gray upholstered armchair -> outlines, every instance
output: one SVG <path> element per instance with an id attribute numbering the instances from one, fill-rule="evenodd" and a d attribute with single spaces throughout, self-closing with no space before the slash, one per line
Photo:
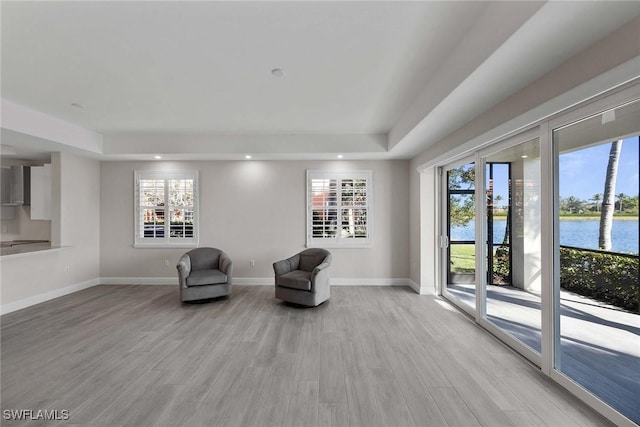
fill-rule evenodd
<path id="1" fill-rule="evenodd" d="M 177 264 L 181 301 L 189 301 L 213 298 L 230 294 L 233 265 L 231 260 L 226 253 L 219 249 L 203 247 L 191 250 L 183 255 Z"/>
<path id="2" fill-rule="evenodd" d="M 329 268 L 332 260 L 331 253 L 324 249 L 315 248 L 305 250 L 287 259 L 273 263 L 275 275 L 275 298 L 285 301 L 306 306 L 316 306 L 330 298 Z"/>

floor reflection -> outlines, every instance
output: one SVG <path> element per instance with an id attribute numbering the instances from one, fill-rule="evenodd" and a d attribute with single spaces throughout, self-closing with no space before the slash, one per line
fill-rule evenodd
<path id="1" fill-rule="evenodd" d="M 637 401 L 640 394 L 640 316 L 586 297 L 561 290 L 561 345 L 560 360 L 555 364 L 559 370 L 640 425 L 640 406 Z M 510 286 L 487 286 L 487 318 L 496 325 L 537 352 L 541 352 L 541 300 L 539 296 Z M 449 285 L 449 291 L 464 303 L 473 305 L 475 300 L 475 285 Z"/>

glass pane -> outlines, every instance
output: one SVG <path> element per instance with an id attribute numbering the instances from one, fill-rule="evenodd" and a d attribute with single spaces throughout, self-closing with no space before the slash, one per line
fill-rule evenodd
<path id="1" fill-rule="evenodd" d="M 475 198 L 474 194 L 451 194 L 449 200 L 449 210 L 450 232 L 449 236 L 451 241 L 475 241 Z"/>
<path id="2" fill-rule="evenodd" d="M 187 209 L 172 209 L 171 214 L 170 233 L 170 237 L 175 238 L 193 238 L 193 210 Z"/>
<path id="3" fill-rule="evenodd" d="M 475 189 L 475 168 L 472 162 L 447 171 L 447 235 L 449 239 L 449 245 L 447 249 L 447 289 L 449 294 L 453 295 L 461 302 L 475 308 L 475 285 L 476 281 L 475 270 L 476 259 L 475 238 L 475 222 L 476 216 L 474 187 Z"/>
<path id="4" fill-rule="evenodd" d="M 475 168 L 473 163 L 470 163 L 448 171 L 448 188 L 452 190 L 473 190 L 475 187 Z"/>
<path id="5" fill-rule="evenodd" d="M 460 280 L 456 281 L 462 283 L 475 282 L 475 244 L 460 244 L 452 243 L 450 246 L 450 272 L 459 276 L 465 275 L 470 276 L 465 280 Z"/>
<path id="6" fill-rule="evenodd" d="M 366 186 L 366 180 L 358 179 L 346 179 L 341 181 L 341 202 L 343 206 L 366 206 L 367 199 Z"/>
<path id="7" fill-rule="evenodd" d="M 181 179 L 179 180 L 169 180 L 169 200 L 171 212 L 171 220 L 169 230 L 169 236 L 172 238 L 191 238 L 194 236 L 193 227 L 193 219 L 194 213 L 193 209 L 194 199 L 194 179 Z"/>
<path id="8" fill-rule="evenodd" d="M 448 249 L 449 253 L 449 266 L 447 290 L 463 303 L 475 308 L 475 264 L 476 260 L 475 243 L 461 244 L 451 243 Z"/>
<path id="9" fill-rule="evenodd" d="M 154 206 L 164 206 L 165 201 L 164 200 L 165 195 L 164 188 L 164 180 L 140 180 L 140 200 L 141 206 L 149 207 Z"/>
<path id="10" fill-rule="evenodd" d="M 194 193 L 193 189 L 194 181 L 191 179 L 184 179 L 182 180 L 169 180 L 169 200 L 170 206 L 174 207 L 193 206 L 194 202 Z"/>
<path id="11" fill-rule="evenodd" d="M 486 279 L 486 317 L 498 327 L 536 352 L 541 353 L 541 230 L 540 203 L 540 165 L 539 140 L 535 139 L 509 148 L 486 158 L 485 183 L 487 211 L 486 242 L 487 246 Z"/>
<path id="12" fill-rule="evenodd" d="M 485 174 L 486 182 L 487 228 L 487 251 L 488 285 L 511 285 L 511 199 L 511 170 L 512 162 L 495 162 L 487 161 Z M 516 160 L 515 168 L 520 171 Z M 524 162 L 524 158 L 519 160 Z"/>
<path id="13" fill-rule="evenodd" d="M 144 209 L 140 211 L 142 215 L 143 233 L 144 238 L 164 238 L 164 209 Z"/>
<path id="14" fill-rule="evenodd" d="M 337 181 L 333 179 L 312 179 L 312 207 L 329 206 L 336 206 L 337 202 Z"/>
<path id="15" fill-rule="evenodd" d="M 312 211 L 312 237 L 317 238 L 332 238 L 336 236 L 337 228 L 337 209 L 320 209 L 314 208 Z"/>
<path id="16" fill-rule="evenodd" d="M 342 237 L 351 238 L 367 238 L 367 209 L 342 209 L 341 222 L 341 233 Z"/>
<path id="17" fill-rule="evenodd" d="M 556 316 L 560 336 L 556 338 L 555 368 L 635 422 L 640 424 L 640 331 L 639 294 L 638 193 L 640 114 L 640 102 L 634 102 L 589 118 L 554 131 L 553 141 L 557 156 L 559 175 L 557 200 L 558 206 L 559 235 L 555 237 L 559 254 L 559 264 L 555 266 L 559 282 L 555 284 L 560 311 Z"/>

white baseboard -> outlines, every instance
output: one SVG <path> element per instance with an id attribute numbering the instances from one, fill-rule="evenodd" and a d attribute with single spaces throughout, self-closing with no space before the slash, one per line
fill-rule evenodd
<path id="1" fill-rule="evenodd" d="M 102 277 L 100 280 L 100 284 L 105 285 L 177 285 L 178 281 L 177 277 Z M 274 277 L 269 278 L 233 278 L 233 285 L 267 285 L 274 286 Z"/>
<path id="2" fill-rule="evenodd" d="M 432 284 L 424 285 L 420 286 L 416 284 L 416 286 L 418 286 L 420 295 L 437 295 L 436 287 Z"/>
<path id="3" fill-rule="evenodd" d="M 0 305 L 0 314 L 6 314 L 15 311 L 69 294 L 101 284 L 100 283 L 100 279 L 96 278 L 87 281 L 71 285 L 27 298 Z"/>
<path id="4" fill-rule="evenodd" d="M 399 278 L 331 278 L 331 286 L 407 286 L 419 293 L 419 286 L 409 279 Z M 99 284 L 108 285 L 177 285 L 177 277 L 102 277 Z M 233 285 L 254 285 L 274 286 L 274 277 L 262 278 L 239 278 L 233 277 Z"/>
<path id="5" fill-rule="evenodd" d="M 334 286 L 410 286 L 409 279 L 397 278 L 331 278 L 331 285 Z"/>
<path id="6" fill-rule="evenodd" d="M 407 279 L 408 282 L 407 285 L 409 287 L 417 293 L 420 294 L 421 289 L 420 288 L 420 287 L 417 283 L 410 279 Z"/>
<path id="7" fill-rule="evenodd" d="M 177 285 L 178 281 L 177 277 L 101 277 L 99 280 L 101 285 Z"/>
<path id="8" fill-rule="evenodd" d="M 257 285 L 274 286 L 275 282 L 274 276 L 267 278 L 233 278 L 233 285 L 253 285 L 253 286 Z"/>

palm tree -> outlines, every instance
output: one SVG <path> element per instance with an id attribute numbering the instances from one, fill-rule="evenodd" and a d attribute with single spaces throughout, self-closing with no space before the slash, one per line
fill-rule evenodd
<path id="1" fill-rule="evenodd" d="M 497 205 L 502 201 L 503 197 L 500 195 L 496 195 L 494 198 L 495 204 L 495 208 L 499 208 L 501 206 Z"/>
<path id="2" fill-rule="evenodd" d="M 565 205 L 566 203 L 566 208 L 569 213 L 579 213 L 582 208 L 582 206 L 583 202 L 579 199 L 574 196 L 568 196 L 564 201 Z"/>
<path id="3" fill-rule="evenodd" d="M 618 198 L 619 208 L 619 212 L 622 212 L 623 210 L 623 206 L 624 200 L 627 196 L 623 193 L 620 193 L 615 196 Z"/>
<path id="4" fill-rule="evenodd" d="M 599 248 L 605 250 L 611 250 L 611 231 L 615 206 L 615 190 L 620 153 L 623 140 L 619 140 L 611 143 L 610 153 L 608 162 L 604 190 L 604 194 L 601 213 L 599 232 Z"/>
<path id="5" fill-rule="evenodd" d="M 591 200 L 595 201 L 596 205 L 596 212 L 600 211 L 599 210 L 599 206 L 598 203 L 601 199 L 602 201 L 603 194 L 601 193 L 597 193 L 596 195 L 595 193 L 591 199 Z"/>

